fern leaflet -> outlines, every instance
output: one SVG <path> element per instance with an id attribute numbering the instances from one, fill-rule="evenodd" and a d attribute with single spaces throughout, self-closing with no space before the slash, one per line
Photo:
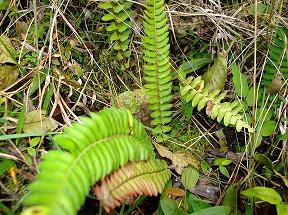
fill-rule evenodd
<path id="1" fill-rule="evenodd" d="M 277 29 L 275 34 L 273 38 L 272 37 L 272 42 L 269 46 L 269 58 L 266 64 L 264 69 L 263 78 L 262 82 L 264 86 L 269 87 L 269 86 L 274 78 L 275 78 L 277 74 L 281 75 L 285 78 L 283 79 L 288 79 L 288 29 L 283 26 Z"/>
<path id="2" fill-rule="evenodd" d="M 172 83 L 171 68 L 169 62 L 169 50 L 170 46 L 168 43 L 169 40 L 168 35 L 168 21 L 165 12 L 164 0 L 147 0 L 147 4 L 144 17 L 145 18 L 144 27 L 144 31 L 146 35 L 142 39 L 144 50 L 144 59 L 145 61 L 144 70 L 145 75 L 144 79 L 148 82 L 145 86 L 147 94 L 150 96 L 149 101 L 149 107 L 152 112 L 151 117 L 153 118 L 152 125 L 155 126 L 154 133 L 157 134 L 168 132 L 171 128 L 167 124 L 172 120 L 171 115 L 171 110 L 172 106 L 171 101 L 172 97 L 171 93 Z"/>

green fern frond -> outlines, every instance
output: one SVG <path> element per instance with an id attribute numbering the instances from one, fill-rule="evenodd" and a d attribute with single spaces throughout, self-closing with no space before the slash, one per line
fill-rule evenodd
<path id="1" fill-rule="evenodd" d="M 288 79 L 288 29 L 283 26 L 277 29 L 275 34 L 273 38 L 272 37 L 272 42 L 269 46 L 269 58 L 266 64 L 264 69 L 263 78 L 262 82 L 264 86 L 269 87 L 269 86 L 275 77 L 276 77 L 277 73 L 283 75 L 284 79 Z"/>
<path id="2" fill-rule="evenodd" d="M 213 119 L 215 119 L 220 123 L 223 119 L 224 126 L 232 125 L 236 126 L 236 130 L 240 132 L 242 128 L 247 128 L 250 133 L 254 130 L 243 120 L 243 116 L 239 113 L 243 108 L 241 104 L 237 101 L 231 102 L 233 103 L 228 102 L 220 103 L 225 97 L 227 93 L 220 93 L 220 90 L 216 90 L 212 91 L 209 87 L 205 87 L 204 81 L 201 76 L 196 77 L 198 78 L 190 77 L 180 85 L 180 91 L 181 95 L 187 102 L 191 102 L 193 108 L 197 106 L 198 111 L 202 110 L 207 105 L 206 111 L 207 115 Z"/>
<path id="3" fill-rule="evenodd" d="M 114 170 L 124 165 L 129 161 L 145 160 L 154 157 L 153 147 L 148 137 L 142 124 L 132 116 L 130 112 L 124 109 L 120 110 L 112 108 L 103 111 L 98 114 L 91 114 L 91 118 L 85 117 L 81 118 L 82 123 L 76 123 L 65 129 L 64 134 L 57 135 L 54 139 L 57 143 L 68 151 L 50 151 L 44 155 L 44 159 L 39 166 L 40 172 L 36 181 L 29 186 L 31 194 L 24 201 L 24 205 L 29 206 L 37 205 L 24 214 L 29 214 L 29 211 L 39 210 L 39 214 L 51 214 L 64 215 L 75 214 L 84 201 L 86 196 L 89 192 L 90 187 L 96 183 L 99 179 L 103 178 Z"/>
<path id="4" fill-rule="evenodd" d="M 122 205 L 120 204 L 126 201 L 131 200 L 132 197 L 136 197 L 139 195 L 143 195 L 156 196 L 161 193 L 166 183 L 170 179 L 171 173 L 167 166 L 167 165 L 164 161 L 151 159 L 148 161 L 132 162 L 114 172 L 102 180 L 100 184 L 95 186 L 93 190 L 99 200 L 101 200 L 102 205 L 107 212 L 116 207 Z"/>
<path id="5" fill-rule="evenodd" d="M 171 115 L 171 110 L 172 106 L 171 102 L 172 98 L 171 91 L 172 85 L 172 81 L 171 69 L 169 61 L 169 47 L 170 49 L 168 34 L 169 34 L 168 29 L 169 29 L 168 22 L 165 12 L 164 0 L 147 0 L 146 10 L 144 16 L 145 20 L 144 25 L 144 31 L 146 35 L 142 39 L 144 50 L 144 55 L 143 57 L 145 61 L 144 70 L 145 75 L 144 79 L 148 82 L 145 86 L 147 94 L 150 96 L 149 101 L 149 107 L 152 112 L 150 116 L 154 119 L 151 123 L 155 127 L 153 132 L 157 134 L 169 132 L 171 127 L 166 125 L 172 120 Z"/>
<path id="6" fill-rule="evenodd" d="M 130 9 L 133 4 L 131 1 L 117 0 L 115 1 L 107 1 L 100 4 L 98 8 L 105 9 L 108 13 L 102 17 L 102 21 L 111 21 L 110 25 L 106 29 L 110 34 L 110 41 L 114 42 L 113 49 L 117 51 L 117 56 L 116 54 L 117 59 L 122 61 L 123 64 L 121 69 L 124 70 L 129 68 L 129 58 L 131 54 L 129 47 L 130 40 L 130 36 L 132 32 L 131 28 L 133 24 L 130 18 L 135 13 Z"/>

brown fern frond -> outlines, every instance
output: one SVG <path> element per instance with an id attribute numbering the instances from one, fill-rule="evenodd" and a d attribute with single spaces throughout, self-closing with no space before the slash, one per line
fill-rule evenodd
<path id="1" fill-rule="evenodd" d="M 100 183 L 95 186 L 93 190 L 98 199 L 102 202 L 103 208 L 108 212 L 112 209 L 116 207 L 121 205 L 121 203 L 129 201 L 135 197 L 141 195 L 156 196 L 161 193 L 166 183 L 170 178 L 171 174 L 170 170 L 167 169 L 167 165 L 164 161 L 152 159 L 148 161 L 133 162 L 123 167 L 112 173 L 103 179 Z"/>

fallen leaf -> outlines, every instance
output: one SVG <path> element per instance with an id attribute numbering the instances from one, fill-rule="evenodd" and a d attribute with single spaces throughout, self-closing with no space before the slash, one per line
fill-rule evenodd
<path id="1" fill-rule="evenodd" d="M 141 109 L 144 104 L 148 102 L 148 96 L 145 92 L 145 89 L 135 89 L 137 90 L 130 91 L 126 91 L 118 95 L 115 99 L 116 106 L 121 108 L 122 107 L 127 108 L 133 114 L 138 113 Z"/>
<path id="2" fill-rule="evenodd" d="M 56 129 L 58 125 L 56 121 L 52 118 L 45 116 L 46 112 L 42 110 L 35 110 L 31 112 L 30 112 L 26 115 L 24 124 L 23 129 L 24 132 L 27 133 L 37 133 L 48 132 L 52 131 Z"/>
<path id="3" fill-rule="evenodd" d="M 205 82 L 205 87 L 210 87 L 212 91 L 213 90 L 222 90 L 224 86 L 227 79 L 227 60 L 225 55 L 221 53 L 219 53 L 212 66 L 203 74 L 203 78 Z"/>
<path id="4" fill-rule="evenodd" d="M 199 168 L 199 162 L 194 158 L 192 154 L 186 151 L 171 152 L 168 148 L 158 144 L 154 142 L 153 144 L 160 155 L 161 156 L 169 159 L 172 163 L 171 168 L 175 169 L 176 172 L 181 175 L 184 169 L 185 168 L 189 165 L 191 165 L 197 169 Z"/>
<path id="5" fill-rule="evenodd" d="M 16 62 L 13 55 L 14 55 L 15 51 L 9 38 L 10 37 L 4 36 L 6 35 L 1 35 L 0 38 L 0 64 L 9 63 L 16 64 Z"/>
<path id="6" fill-rule="evenodd" d="M 200 185 L 196 185 L 194 188 L 190 189 L 190 193 L 191 192 L 195 194 L 199 195 L 206 198 L 210 200 L 211 202 L 216 203 L 219 198 L 220 189 L 217 187 L 210 185 L 206 185 L 198 184 Z"/>
<path id="7" fill-rule="evenodd" d="M 210 117 L 212 113 L 212 111 L 214 104 L 212 101 L 208 101 L 207 104 L 206 110 L 206 114 Z"/>
<path id="8" fill-rule="evenodd" d="M 16 66 L 10 66 L 6 65 L 4 66 L 0 66 L 0 90 L 2 90 L 4 89 L 13 83 L 17 78 L 19 74 L 19 68 Z"/>
<path id="9" fill-rule="evenodd" d="M 183 189 L 177 188 L 167 188 L 165 191 L 166 194 L 169 195 L 176 197 L 181 197 L 185 196 L 185 192 L 186 193 Z"/>

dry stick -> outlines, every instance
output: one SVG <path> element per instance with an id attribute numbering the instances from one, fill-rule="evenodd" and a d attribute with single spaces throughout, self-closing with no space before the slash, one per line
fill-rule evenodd
<path id="1" fill-rule="evenodd" d="M 258 0 L 254 0 L 254 4 L 255 8 L 254 7 L 255 12 L 254 15 L 255 19 L 254 24 L 254 63 L 253 82 L 253 99 L 252 114 L 251 125 L 254 130 L 255 128 L 255 117 L 257 102 L 258 99 L 257 98 L 258 95 L 256 89 L 257 91 L 257 84 L 256 80 L 257 74 L 257 25 L 258 21 L 257 16 L 258 6 L 257 8 Z M 256 145 L 256 132 L 255 132 L 251 135 L 253 135 L 253 139 L 251 143 L 252 144 L 249 150 L 251 150 L 251 155 L 255 153 L 254 152 Z"/>

